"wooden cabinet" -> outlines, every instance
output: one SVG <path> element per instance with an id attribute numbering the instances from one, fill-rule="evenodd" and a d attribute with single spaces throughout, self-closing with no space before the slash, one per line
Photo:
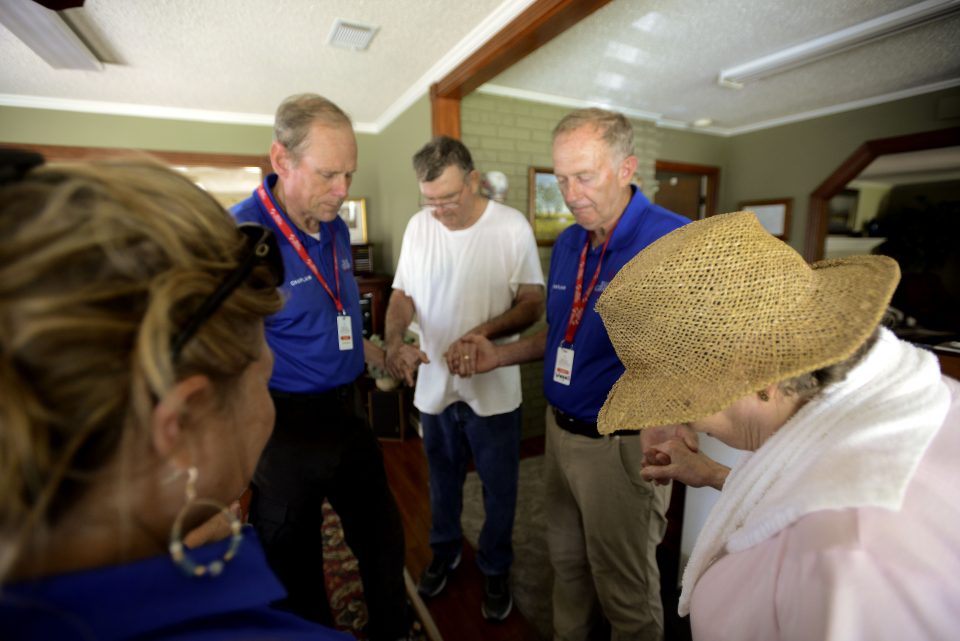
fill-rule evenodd
<path id="1" fill-rule="evenodd" d="M 360 294 L 361 309 L 363 316 L 363 337 L 368 338 L 373 334 L 377 334 L 383 337 L 384 332 L 386 308 L 388 303 L 391 289 L 392 277 L 384 274 L 377 274 L 361 275 L 357 274 L 356 278 Z"/>

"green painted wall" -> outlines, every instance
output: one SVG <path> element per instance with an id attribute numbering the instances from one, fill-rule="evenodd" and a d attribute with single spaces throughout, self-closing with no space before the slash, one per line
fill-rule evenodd
<path id="1" fill-rule="evenodd" d="M 419 192 L 412 164 L 412 155 L 431 139 L 431 115 L 429 98 L 425 94 L 378 135 L 374 137 L 369 151 L 377 169 L 376 191 L 378 199 L 370 205 L 370 239 L 375 245 L 375 267 L 377 271 L 390 273 L 394 272 L 407 222 L 418 209 Z M 362 155 L 361 166 L 366 163 Z"/>
<path id="2" fill-rule="evenodd" d="M 956 126 L 960 125 L 960 118 L 938 118 L 938 104 L 942 98 L 960 96 L 960 89 L 951 89 L 747 134 L 726 139 L 726 163 L 724 167 L 724 188 L 721 193 L 721 210 L 734 211 L 737 201 L 773 198 L 793 198 L 793 217 L 789 242 L 794 248 L 803 249 L 809 195 L 865 141 Z"/>
<path id="3" fill-rule="evenodd" d="M 662 160 L 716 166 L 723 166 L 726 162 L 728 139 L 718 136 L 673 129 L 663 129 L 663 136 L 661 144 L 661 152 L 658 159 Z"/>
<path id="4" fill-rule="evenodd" d="M 249 154 L 267 154 L 271 140 L 271 126 L 221 124 L 176 120 L 9 107 L 0 107 L 0 142 L 97 147 L 127 148 L 174 151 Z"/>

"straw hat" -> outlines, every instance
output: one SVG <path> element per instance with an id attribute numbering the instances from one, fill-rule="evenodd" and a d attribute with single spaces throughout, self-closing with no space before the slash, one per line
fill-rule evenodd
<path id="1" fill-rule="evenodd" d="M 897 262 L 884 256 L 859 256 L 807 264 L 797 252 L 767 232 L 750 211 L 711 217 L 682 227 L 652 243 L 619 271 L 595 305 L 626 371 L 612 388 L 597 418 L 600 433 L 693 421 L 724 409 L 736 400 L 772 384 L 845 360 L 866 340 L 878 324 L 900 277 Z"/>

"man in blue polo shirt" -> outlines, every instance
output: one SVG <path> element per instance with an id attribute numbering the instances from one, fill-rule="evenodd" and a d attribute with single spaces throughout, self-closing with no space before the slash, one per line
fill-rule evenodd
<path id="1" fill-rule="evenodd" d="M 312 93 L 286 98 L 277 111 L 270 155 L 273 171 L 249 198 L 232 208 L 237 222 L 256 222 L 275 230 L 286 273 L 284 308 L 265 322 L 266 336 L 275 360 L 269 387 L 276 409 L 275 428 L 256 468 L 250 514 L 271 565 L 289 593 L 282 606 L 304 617 L 332 625 L 323 576 L 321 527 L 323 498 L 328 499 L 342 521 L 346 540 L 358 560 L 369 614 L 368 634 L 372 640 L 405 638 L 407 632 L 406 601 L 403 577 L 404 539 L 399 513 L 387 482 L 380 446 L 366 423 L 353 410 L 353 382 L 364 370 L 364 349 L 358 288 L 355 280 L 348 228 L 338 214 L 357 166 L 357 147 L 349 117 L 330 101 Z"/>
<path id="2" fill-rule="evenodd" d="M 663 617 L 655 550 L 665 531 L 670 487 L 651 484 L 640 479 L 644 445 L 665 435 L 632 431 L 601 437 L 596 426 L 597 415 L 611 387 L 624 371 L 594 306 L 598 296 L 622 266 L 653 241 L 690 221 L 649 202 L 631 182 L 639 160 L 634 155 L 633 127 L 623 115 L 599 109 L 582 109 L 566 115 L 553 131 L 553 169 L 565 201 L 577 222 L 558 237 L 552 253 L 548 283 L 547 330 L 517 342 L 495 346 L 480 337 L 473 338 L 477 371 L 544 358 L 544 391 L 548 402 L 544 469 L 547 540 L 554 573 L 553 604 L 555 639 L 568 641 L 592 639 L 609 625 L 611 638 L 657 640 L 663 637 Z"/>

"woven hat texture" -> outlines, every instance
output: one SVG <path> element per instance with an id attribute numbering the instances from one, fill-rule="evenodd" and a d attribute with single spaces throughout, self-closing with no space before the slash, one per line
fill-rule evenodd
<path id="1" fill-rule="evenodd" d="M 595 305 L 626 371 L 612 388 L 597 418 L 600 433 L 693 421 L 717 412 L 743 397 L 772 384 L 845 360 L 866 340 L 878 324 L 900 277 L 897 262 L 884 256 L 858 256 L 809 264 L 794 250 L 765 230 L 750 211 L 705 218 L 677 229 L 654 242 L 621 269 Z"/>

